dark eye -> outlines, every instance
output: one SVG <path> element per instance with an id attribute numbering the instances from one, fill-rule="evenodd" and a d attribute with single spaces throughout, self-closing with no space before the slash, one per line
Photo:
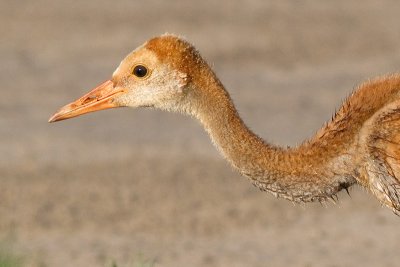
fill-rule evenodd
<path id="1" fill-rule="evenodd" d="M 145 77 L 148 73 L 148 69 L 144 66 L 142 65 L 138 65 L 136 66 L 135 66 L 132 73 L 136 76 L 140 78 L 141 78 Z"/>

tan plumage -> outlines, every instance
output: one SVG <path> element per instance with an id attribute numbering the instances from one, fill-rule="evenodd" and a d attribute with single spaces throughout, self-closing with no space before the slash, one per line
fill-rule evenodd
<path id="1" fill-rule="evenodd" d="M 193 46 L 181 38 L 171 35 L 164 35 L 152 39 L 131 53 L 123 60 L 111 79 L 76 101 L 64 107 L 49 120 L 58 121 L 101 109 L 124 106 L 137 107 L 152 107 L 191 115 L 199 120 L 209 134 L 213 142 L 234 168 L 247 177 L 259 188 L 295 202 L 322 201 L 335 196 L 339 191 L 357 183 L 368 189 L 385 205 L 392 209 L 396 214 L 400 215 L 400 95 L 400 75 L 394 75 L 376 79 L 359 86 L 334 116 L 313 138 L 294 148 L 283 148 L 267 143 L 249 130 L 239 116 L 229 95 L 215 74 Z M 134 70 L 137 65 L 146 69 L 147 73 L 143 77 L 139 77 Z"/>

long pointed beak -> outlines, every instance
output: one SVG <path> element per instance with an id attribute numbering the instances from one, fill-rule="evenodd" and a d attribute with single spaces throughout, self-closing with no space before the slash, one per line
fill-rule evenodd
<path id="1" fill-rule="evenodd" d="M 112 80 L 108 80 L 103 83 L 75 101 L 71 103 L 66 105 L 60 109 L 50 118 L 48 122 L 54 122 L 63 120 L 71 118 L 95 111 L 106 109 L 119 107 L 114 100 L 116 96 L 126 93 L 125 89 L 118 87 L 114 87 Z"/>

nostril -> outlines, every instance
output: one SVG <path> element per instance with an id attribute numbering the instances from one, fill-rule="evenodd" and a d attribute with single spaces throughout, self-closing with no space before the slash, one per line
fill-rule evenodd
<path id="1" fill-rule="evenodd" d="M 91 95 L 87 97 L 82 101 L 82 104 L 86 104 L 90 102 L 92 102 L 97 99 L 97 96 L 93 95 Z"/>

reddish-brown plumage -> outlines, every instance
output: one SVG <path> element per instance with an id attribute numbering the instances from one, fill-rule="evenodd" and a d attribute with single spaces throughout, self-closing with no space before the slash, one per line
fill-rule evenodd
<path id="1" fill-rule="evenodd" d="M 161 63 L 167 64 L 180 71 L 184 73 L 191 74 L 197 74 L 200 69 L 206 64 L 195 47 L 188 42 L 181 38 L 171 35 L 166 34 L 162 36 L 151 39 L 146 43 L 145 47 L 151 51 L 156 52 L 157 57 Z"/>
<path id="2" fill-rule="evenodd" d="M 267 143 L 248 129 L 239 116 L 229 95 L 215 74 L 193 45 L 174 35 L 164 35 L 152 39 L 126 57 L 114 74 L 112 81 L 118 92 L 127 92 L 115 96 L 112 101 L 113 106 L 145 107 L 150 106 L 165 110 L 186 113 L 198 119 L 209 134 L 215 145 L 232 165 L 261 189 L 296 202 L 305 201 L 322 201 L 335 196 L 339 191 L 357 183 L 368 189 L 384 204 L 393 210 L 396 214 L 400 214 L 400 101 L 399 97 L 400 83 L 400 75 L 393 75 L 380 78 L 367 82 L 358 87 L 334 116 L 332 120 L 319 130 L 315 136 L 297 147 L 291 148 L 282 148 Z M 150 76 L 141 79 L 132 76 L 132 67 L 139 63 L 149 67 Z M 64 114 L 57 114 L 57 119 L 63 119 Z M 81 114 L 86 112 L 83 106 Z"/>

